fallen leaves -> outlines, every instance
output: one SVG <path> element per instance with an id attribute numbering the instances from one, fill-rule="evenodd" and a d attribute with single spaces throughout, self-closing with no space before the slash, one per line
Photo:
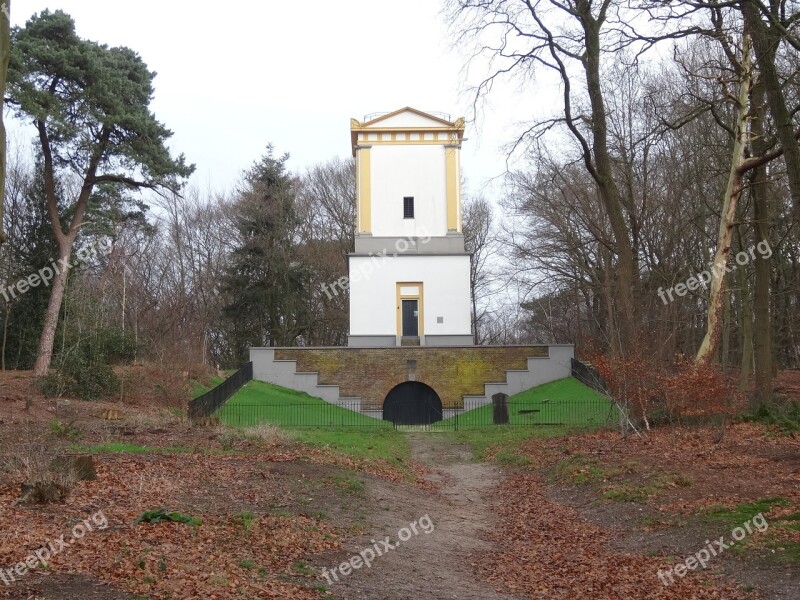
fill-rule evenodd
<path id="1" fill-rule="evenodd" d="M 503 551 L 483 569 L 487 577 L 534 598 L 751 598 L 756 597 L 704 572 L 694 571 L 665 587 L 657 578 L 658 569 L 670 569 L 669 559 L 634 554 L 630 545 L 619 545 L 632 553 L 613 549 L 612 536 L 629 534 L 637 522 L 589 522 L 581 514 L 592 501 L 601 503 L 609 482 L 641 488 L 672 474 L 676 485 L 655 485 L 652 492 L 622 512 L 609 509 L 604 514 L 631 514 L 636 506 L 650 512 L 649 525 L 643 523 L 636 536 L 672 529 L 674 533 L 690 539 L 691 531 L 679 534 L 677 529 L 715 508 L 732 507 L 770 497 L 784 497 L 787 502 L 765 514 L 769 520 L 791 519 L 800 505 L 800 456 L 793 447 L 793 440 L 759 424 L 738 423 L 728 426 L 718 444 L 719 427 L 668 427 L 651 430 L 646 437 L 630 436 L 623 440 L 616 431 L 598 431 L 548 439 L 531 439 L 518 451 L 541 468 L 518 474 L 504 483 L 496 503 L 502 526 L 493 539 Z M 779 540 L 791 543 L 800 540 L 800 532 L 775 527 L 768 534 L 749 541 L 756 552 L 762 554 Z M 575 493 L 577 509 L 554 501 L 544 490 L 553 485 L 563 490 L 576 485 L 583 491 Z M 696 550 L 701 549 L 703 539 L 699 539 Z"/>
<path id="2" fill-rule="evenodd" d="M 10 507 L 16 490 L 12 485 L 0 488 L 0 527 L 4 531 L 0 551 L 0 565 L 16 564 L 35 549 L 69 531 L 72 525 L 101 509 L 108 519 L 108 529 L 89 533 L 52 559 L 46 571 L 84 573 L 132 593 L 154 598 L 318 598 L 319 594 L 307 586 L 316 582 L 296 578 L 291 565 L 303 557 L 339 547 L 339 535 L 331 524 L 310 516 L 257 514 L 246 529 L 235 516 L 240 505 L 267 505 L 291 493 L 274 482 L 267 482 L 260 476 L 267 456 L 251 458 L 199 455 L 118 455 L 98 457 L 98 480 L 79 484 L 64 505 L 40 507 Z M 203 519 L 200 526 L 168 521 L 151 524 L 134 524 L 144 509 L 165 505 Z M 204 509 L 189 492 L 206 490 L 209 500 Z M 0 594 L 10 594 L 10 588 L 0 590 Z"/>
<path id="3" fill-rule="evenodd" d="M 501 551 L 483 557 L 480 566 L 483 576 L 513 593 L 522 593 L 533 599 L 549 600 L 583 598 L 608 600 L 641 598 L 714 600 L 719 599 L 734 600 L 756 597 L 751 593 L 747 594 L 707 574 L 693 573 L 685 578 L 677 578 L 665 588 L 658 577 L 658 570 L 668 568 L 658 559 L 613 551 L 608 544 L 609 531 L 583 519 L 577 510 L 548 500 L 538 475 L 527 473 L 514 475 L 503 483 L 495 502 L 501 526 L 491 537 Z"/>

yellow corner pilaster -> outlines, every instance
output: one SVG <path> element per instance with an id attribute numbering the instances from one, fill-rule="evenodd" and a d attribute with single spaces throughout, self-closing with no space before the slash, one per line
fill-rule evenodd
<path id="1" fill-rule="evenodd" d="M 446 180 L 447 231 L 460 231 L 459 214 L 458 201 L 459 203 L 459 185 L 458 158 L 459 148 L 456 146 L 445 146 Z"/>
<path id="2" fill-rule="evenodd" d="M 358 151 L 358 184 L 359 230 L 360 233 L 371 233 L 371 147 L 361 147 Z"/>

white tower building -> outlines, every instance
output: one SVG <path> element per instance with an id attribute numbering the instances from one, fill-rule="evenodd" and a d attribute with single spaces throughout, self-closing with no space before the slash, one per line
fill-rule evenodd
<path id="1" fill-rule="evenodd" d="M 350 318 L 349 345 L 371 347 L 410 345 L 472 345 L 470 298 L 470 256 L 465 250 L 462 229 L 460 154 L 464 131 L 464 118 L 452 122 L 445 115 L 429 114 L 407 107 L 387 114 L 366 117 L 364 122 L 351 119 L 352 150 L 357 162 L 357 229 L 354 252 L 349 256 Z"/>

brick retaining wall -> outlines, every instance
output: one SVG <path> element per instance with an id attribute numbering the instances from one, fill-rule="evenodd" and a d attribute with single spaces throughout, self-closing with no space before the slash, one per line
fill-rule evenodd
<path id="1" fill-rule="evenodd" d="M 297 372 L 318 372 L 318 384 L 339 385 L 341 397 L 361 397 L 362 408 L 380 408 L 389 391 L 398 384 L 410 380 L 420 381 L 432 387 L 440 396 L 444 408 L 459 408 L 463 406 L 462 399 L 464 395 L 484 395 L 484 383 L 506 382 L 506 370 L 527 369 L 527 358 L 548 358 L 548 346 L 474 346 L 466 347 L 320 348 L 275 348 L 275 360 L 297 360 Z M 416 367 L 409 366 L 409 361 L 416 361 Z"/>

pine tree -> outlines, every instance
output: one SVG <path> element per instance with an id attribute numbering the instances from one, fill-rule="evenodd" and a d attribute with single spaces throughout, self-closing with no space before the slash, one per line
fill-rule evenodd
<path id="1" fill-rule="evenodd" d="M 229 299 L 225 312 L 229 326 L 229 338 L 232 357 L 237 363 L 245 360 L 250 345 L 282 346 L 293 345 L 309 326 L 310 312 L 309 306 L 310 286 L 309 270 L 300 263 L 296 231 L 300 223 L 295 207 L 296 183 L 286 169 L 287 154 L 276 158 L 272 146 L 268 146 L 267 154 L 245 174 L 244 183 L 234 207 L 234 220 L 239 236 L 225 280 L 223 288 Z"/>

